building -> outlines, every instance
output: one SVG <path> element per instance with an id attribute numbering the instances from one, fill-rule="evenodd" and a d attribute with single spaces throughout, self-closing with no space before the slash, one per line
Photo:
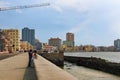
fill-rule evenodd
<path id="1" fill-rule="evenodd" d="M 57 51 L 59 49 L 57 47 L 48 45 L 47 43 L 42 43 L 42 47 L 41 51 L 47 53 L 52 53 Z"/>
<path id="2" fill-rule="evenodd" d="M 10 52 L 12 47 L 12 51 L 17 51 L 20 50 L 20 35 L 19 30 L 15 29 L 3 29 L 4 34 L 6 34 L 6 38 L 8 41 L 7 40 L 6 50 L 8 46 L 8 52 L 9 50 Z"/>
<path id="3" fill-rule="evenodd" d="M 113 51 L 111 52 L 115 51 L 114 48 L 114 46 L 108 46 L 108 51 Z"/>
<path id="4" fill-rule="evenodd" d="M 61 49 L 61 39 L 59 38 L 50 38 L 48 43 L 49 43 L 50 46 L 54 46 L 57 47 L 60 51 Z"/>
<path id="5" fill-rule="evenodd" d="M 23 41 L 27 41 L 32 45 L 34 46 L 35 42 L 34 44 L 35 38 L 35 30 L 34 29 L 30 29 L 26 27 L 22 29 L 22 39 Z"/>
<path id="6" fill-rule="evenodd" d="M 66 41 L 73 41 L 74 43 L 74 34 L 72 33 L 66 33 Z"/>
<path id="7" fill-rule="evenodd" d="M 41 50 L 42 48 L 42 43 L 38 41 L 40 40 L 36 39 L 35 40 L 35 44 L 36 50 Z"/>
<path id="8" fill-rule="evenodd" d="M 3 52 L 5 48 L 5 37 L 2 31 L 0 31 L 0 52 Z"/>
<path id="9" fill-rule="evenodd" d="M 93 50 L 93 46 L 89 45 L 85 45 L 84 47 L 84 51 L 88 52 L 92 52 Z"/>
<path id="10" fill-rule="evenodd" d="M 20 47 L 21 51 L 27 51 L 31 49 L 33 49 L 33 47 L 29 42 L 25 41 L 22 41 L 21 39 L 20 43 Z"/>
<path id="11" fill-rule="evenodd" d="M 63 41 L 63 44 L 67 46 L 68 47 L 72 47 L 73 49 L 74 45 L 74 41 Z"/>
<path id="12" fill-rule="evenodd" d="M 116 51 L 120 51 L 120 39 L 116 39 L 118 40 L 114 40 L 114 47 Z"/>
<path id="13" fill-rule="evenodd" d="M 66 33 L 66 41 L 67 47 L 72 47 L 73 49 L 75 44 L 74 41 L 74 34 L 72 33 Z"/>
<path id="14" fill-rule="evenodd" d="M 0 52 L 6 51 L 9 52 L 7 51 L 12 52 L 13 51 L 13 47 L 11 46 L 12 42 L 12 38 L 11 40 L 9 34 L 4 32 L 1 30 L 0 31 Z"/>
<path id="15" fill-rule="evenodd" d="M 63 41 L 63 45 L 65 45 L 67 47 L 63 50 L 68 51 L 74 51 L 74 44 L 75 46 L 74 38 L 74 34 L 72 33 L 66 33 L 66 41 Z"/>

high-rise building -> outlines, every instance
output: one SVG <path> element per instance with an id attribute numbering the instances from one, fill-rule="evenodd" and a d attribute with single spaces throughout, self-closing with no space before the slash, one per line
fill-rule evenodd
<path id="1" fill-rule="evenodd" d="M 49 44 L 50 46 L 54 46 L 58 48 L 60 51 L 61 47 L 61 39 L 59 38 L 50 38 L 49 40 Z"/>
<path id="2" fill-rule="evenodd" d="M 65 46 L 64 50 L 69 51 L 73 51 L 74 49 L 75 42 L 74 41 L 74 33 L 66 33 L 66 41 L 63 41 L 63 45 Z"/>
<path id="3" fill-rule="evenodd" d="M 22 39 L 23 41 L 27 41 L 32 45 L 34 46 L 35 36 L 35 30 L 34 29 L 30 29 L 26 27 L 22 29 Z"/>
<path id="4" fill-rule="evenodd" d="M 8 38 L 9 37 L 8 41 L 9 41 L 9 44 L 6 47 L 8 47 L 8 50 L 9 50 L 9 48 L 13 48 L 13 51 L 17 51 L 17 50 L 20 50 L 20 33 L 19 33 L 19 30 L 16 29 L 3 29 L 3 32 L 8 35 L 7 36 L 6 37 Z M 9 36 L 7 37 L 7 36 Z"/>
<path id="5" fill-rule="evenodd" d="M 73 41 L 74 43 L 74 34 L 72 33 L 66 33 L 66 41 Z"/>
<path id="6" fill-rule="evenodd" d="M 114 40 L 114 46 L 115 50 L 120 51 L 120 39 L 116 39 L 118 40 Z"/>

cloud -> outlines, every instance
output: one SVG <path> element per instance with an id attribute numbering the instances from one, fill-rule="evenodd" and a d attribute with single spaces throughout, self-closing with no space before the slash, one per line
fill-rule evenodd
<path id="1" fill-rule="evenodd" d="M 60 12 L 69 11 L 69 9 L 72 13 L 74 11 L 78 13 L 83 13 L 87 11 L 88 13 L 88 15 L 85 15 L 89 18 L 86 18 L 85 22 L 81 23 L 78 25 L 73 27 L 70 31 L 73 32 L 77 33 L 78 32 L 84 28 L 84 27 L 89 26 L 91 25 L 87 25 L 90 23 L 94 25 L 94 24 L 98 24 L 99 27 L 100 24 L 105 27 L 109 30 L 110 30 L 110 32 L 115 34 L 116 35 L 120 35 L 120 15 L 119 17 L 120 13 L 120 0 L 56 0 L 54 4 L 54 6 L 57 8 L 53 8 Z"/>
<path id="2" fill-rule="evenodd" d="M 115 33 L 118 34 L 120 33 L 118 29 L 119 28 L 120 28 L 119 24 L 120 20 L 119 13 L 120 15 L 120 0 L 30 0 L 34 2 L 32 3 L 39 3 L 37 4 L 46 3 L 51 3 L 51 4 L 49 8 L 51 8 L 61 13 L 67 11 L 65 12 L 69 12 L 71 15 L 71 12 L 77 13 L 79 13 L 77 14 L 86 12 L 89 14 L 85 15 L 89 18 L 86 18 L 85 22 L 83 21 L 82 23 L 78 21 L 80 23 L 75 24 L 75 26 L 73 26 L 77 28 L 72 28 L 71 30 L 68 31 L 77 32 L 82 29 L 80 28 L 82 27 L 78 27 L 84 24 L 86 26 L 90 26 L 88 25 L 87 25 L 88 21 L 90 21 L 89 23 L 91 22 L 93 25 L 97 23 L 101 23 L 102 24 L 109 29 Z M 1 5 L 5 6 L 3 5 L 7 5 L 9 4 L 8 2 L 0 1 L 0 7 Z M 21 13 L 21 11 L 19 10 L 15 10 L 19 13 Z M 78 16 L 82 16 L 81 14 Z M 87 23 L 86 22 L 87 20 Z"/>
<path id="3" fill-rule="evenodd" d="M 0 7 L 5 7 L 11 3 L 4 1 L 0 1 Z"/>
<path id="4" fill-rule="evenodd" d="M 100 4 L 101 2 L 101 0 L 57 0 L 53 2 L 54 4 L 53 3 L 54 7 L 54 10 L 55 8 L 58 12 L 59 11 L 58 8 L 59 6 L 59 9 L 63 10 L 62 11 L 66 10 L 70 10 L 68 9 L 73 10 L 74 10 L 78 12 L 82 12 L 87 11 L 91 9 L 92 9 L 96 8 L 94 7 Z M 57 6 L 57 10 L 56 8 Z M 104 0 L 102 0 L 102 1 L 103 1 Z"/>
<path id="5" fill-rule="evenodd" d="M 16 12 L 19 13 L 23 13 L 21 9 L 16 9 Z"/>
<path id="6" fill-rule="evenodd" d="M 91 21 L 85 21 L 83 22 L 82 22 L 78 24 L 76 24 L 76 25 L 72 27 L 67 29 L 68 30 L 63 30 L 65 31 L 61 32 L 61 34 L 59 34 L 60 37 L 65 40 L 65 35 L 67 32 L 74 33 L 76 35 L 80 35 L 81 31 L 85 31 L 83 30 L 88 29 L 86 28 L 90 26 L 88 26 L 90 22 Z"/>
<path id="7" fill-rule="evenodd" d="M 104 19 L 107 25 L 106 27 L 108 28 L 109 31 L 110 29 L 110 33 L 115 35 L 118 36 L 120 35 L 120 9 L 119 11 L 120 7 L 120 1 L 118 0 L 114 1 L 114 2 L 110 0 L 112 2 L 109 2 L 108 9 L 107 8 L 108 12 L 107 10 L 105 15 L 104 13 L 104 17 L 106 17 Z"/>
<path id="8" fill-rule="evenodd" d="M 110 26 L 110 32 L 114 35 L 120 36 L 120 20 L 116 20 L 116 22 L 112 23 Z"/>
<path id="9" fill-rule="evenodd" d="M 82 22 L 74 26 L 69 30 L 66 32 L 71 32 L 76 34 L 79 33 L 84 30 L 87 29 L 87 26 L 88 28 L 91 21 L 89 19 L 87 20 Z"/>
<path id="10" fill-rule="evenodd" d="M 78 7 L 79 3 L 78 2 L 80 1 L 74 0 L 57 0 L 53 2 L 53 7 L 52 5 L 53 9 L 54 9 L 59 12 L 60 10 L 60 12 L 65 10 L 66 9 L 76 9 Z M 56 7 L 57 7 L 57 8 L 56 9 Z"/>

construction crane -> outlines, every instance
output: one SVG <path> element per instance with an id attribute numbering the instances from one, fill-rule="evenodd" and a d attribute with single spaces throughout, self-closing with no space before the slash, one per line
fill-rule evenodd
<path id="1" fill-rule="evenodd" d="M 4 7 L 0 8 L 0 12 L 1 11 L 13 10 L 20 9 L 29 8 L 36 7 L 49 6 L 51 4 L 49 3 L 45 3 L 41 4 L 37 4 L 29 5 L 20 6 L 8 7 Z"/>

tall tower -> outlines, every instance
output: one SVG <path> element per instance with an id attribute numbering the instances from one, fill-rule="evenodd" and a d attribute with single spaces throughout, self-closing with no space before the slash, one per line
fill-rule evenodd
<path id="1" fill-rule="evenodd" d="M 66 39 L 67 47 L 70 47 L 74 48 L 74 43 L 75 45 L 74 40 L 74 33 L 66 33 Z"/>
<path id="2" fill-rule="evenodd" d="M 120 51 L 120 39 L 116 39 L 118 40 L 114 40 L 114 46 L 115 50 Z"/>
<path id="3" fill-rule="evenodd" d="M 64 47 L 65 45 L 66 51 L 73 51 L 74 49 L 75 42 L 74 41 L 74 34 L 72 33 L 66 33 L 66 41 L 63 41 L 63 42 Z"/>
<path id="4" fill-rule="evenodd" d="M 33 46 L 34 46 L 35 38 L 35 30 L 34 29 L 30 29 L 26 27 L 22 29 L 22 39 L 23 41 L 27 41 Z"/>
<path id="5" fill-rule="evenodd" d="M 66 41 L 74 41 L 74 34 L 72 33 L 66 33 Z"/>

